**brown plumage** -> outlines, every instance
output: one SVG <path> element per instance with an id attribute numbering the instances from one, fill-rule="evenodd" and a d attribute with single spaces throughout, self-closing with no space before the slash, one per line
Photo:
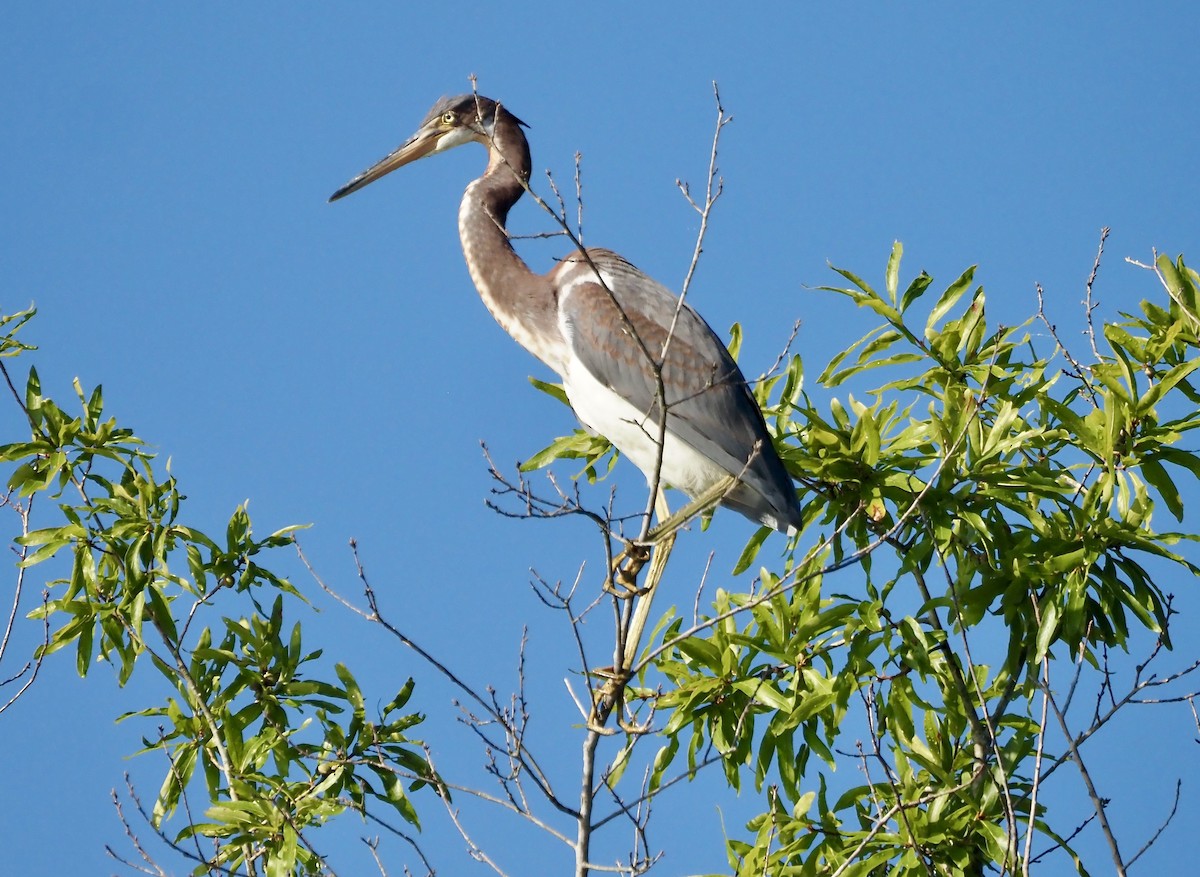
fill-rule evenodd
<path id="1" fill-rule="evenodd" d="M 473 94 L 438 101 L 411 139 L 338 190 L 329 200 L 336 200 L 413 161 L 473 141 L 489 149 L 486 173 L 466 186 L 457 221 L 467 266 L 483 301 L 497 321 L 515 340 L 559 375 L 576 414 L 589 429 L 605 436 L 654 482 L 657 470 L 663 482 L 694 497 L 728 475 L 740 475 L 740 481 L 721 502 L 768 527 L 790 532 L 800 525 L 800 514 L 792 481 L 773 447 L 762 415 L 742 373 L 719 338 L 692 308 L 616 254 L 599 248 L 573 253 L 545 275 L 533 273 L 512 248 L 504 227 L 509 212 L 525 191 L 532 163 L 520 120 L 497 102 Z M 661 417 L 654 362 L 661 361 L 666 407 L 666 433 L 661 452 L 658 440 Z"/>

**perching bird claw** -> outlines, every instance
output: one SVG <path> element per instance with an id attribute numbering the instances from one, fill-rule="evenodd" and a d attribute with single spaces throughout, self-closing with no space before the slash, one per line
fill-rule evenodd
<path id="1" fill-rule="evenodd" d="M 638 577 L 652 555 L 649 546 L 631 542 L 614 560 L 612 575 L 605 581 L 604 590 L 619 599 L 627 599 L 644 594 L 647 590 L 639 586 Z"/>

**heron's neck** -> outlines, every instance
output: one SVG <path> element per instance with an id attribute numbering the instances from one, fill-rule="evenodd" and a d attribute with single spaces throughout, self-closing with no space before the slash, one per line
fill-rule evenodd
<path id="1" fill-rule="evenodd" d="M 530 164 L 528 147 L 521 132 L 507 133 L 504 127 L 498 125 L 494 142 L 489 151 L 489 163 L 485 174 L 467 187 L 460 208 L 458 224 L 465 259 L 473 281 L 483 301 L 499 324 L 527 350 L 561 375 L 565 366 L 565 341 L 558 323 L 553 289 L 548 279 L 532 272 L 514 250 L 506 232 L 506 216 L 525 190 L 521 180 L 528 179 Z"/>

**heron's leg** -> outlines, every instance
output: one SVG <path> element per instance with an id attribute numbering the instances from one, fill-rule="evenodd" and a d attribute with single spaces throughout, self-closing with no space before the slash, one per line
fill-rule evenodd
<path id="1" fill-rule="evenodd" d="M 611 675 L 601 694 L 601 702 L 593 718 L 601 727 L 611 712 L 616 711 L 619 717 L 625 687 L 631 677 L 654 596 L 661 580 L 679 528 L 696 516 L 715 506 L 737 482 L 737 477 L 728 476 L 710 487 L 672 516 L 661 489 L 655 499 L 656 526 L 648 533 L 647 542 L 652 548 L 645 585 L 638 590 L 635 578 L 647 561 L 645 557 L 637 558 L 628 549 L 615 560 L 616 565 L 625 560 L 625 566 L 619 569 L 615 577 L 620 581 L 620 573 L 632 571 L 633 583 L 630 593 L 624 596 L 636 598 L 632 608 L 623 615 L 628 621 L 624 626 L 624 639 L 619 656 L 619 665 L 610 670 Z M 622 727 L 635 732 L 640 729 L 629 727 L 619 718 Z M 645 544 L 633 544 L 629 548 L 645 548 Z"/>
<path id="2" fill-rule="evenodd" d="M 631 543 L 614 561 L 613 582 L 629 590 L 614 595 L 623 601 L 617 648 L 613 667 L 591 672 L 606 681 L 599 690 L 588 727 L 603 733 L 614 733 L 606 727 L 609 716 L 615 713 L 619 727 L 631 732 L 643 732 L 647 730 L 629 725 L 624 716 L 624 693 L 630 678 L 629 669 L 636 654 L 655 590 L 661 579 L 675 539 L 674 529 L 663 535 L 656 532 L 671 515 L 663 490 L 659 489 L 655 496 L 655 513 L 658 524 L 649 534 L 646 543 Z M 649 568 L 645 585 L 638 587 L 637 578 L 649 560 Z"/>
<path id="3" fill-rule="evenodd" d="M 637 599 L 631 619 L 626 631 L 622 669 L 627 671 L 632 667 L 638 652 L 641 638 L 657 588 L 661 580 L 676 538 L 677 525 L 662 535 L 658 535 L 654 545 L 644 588 Z M 670 510 L 660 489 L 655 501 L 656 516 L 660 524 L 652 533 L 653 537 L 664 522 L 671 520 Z"/>
<path id="4" fill-rule="evenodd" d="M 638 579 L 642 570 L 651 558 L 651 551 L 656 545 L 659 538 L 657 525 L 648 531 L 646 539 L 628 542 L 623 550 L 614 558 L 612 572 L 605 584 L 605 590 L 620 599 L 627 600 L 644 595 L 647 591 L 647 586 L 639 586 Z M 655 494 L 655 505 L 656 520 L 660 523 L 669 516 L 669 508 L 666 503 L 664 491 L 660 487 Z"/>
<path id="5" fill-rule="evenodd" d="M 661 488 L 657 492 L 655 500 L 655 507 L 656 519 L 660 524 L 650 531 L 652 539 L 655 532 L 661 528 L 662 523 L 669 520 L 671 516 L 669 507 L 665 498 L 665 494 Z"/>
<path id="6" fill-rule="evenodd" d="M 623 669 L 629 670 L 633 667 L 653 598 L 671 552 L 678 529 L 689 520 L 715 506 L 737 482 L 736 477 L 730 476 L 720 480 L 673 515 L 671 515 L 662 492 L 658 493 L 655 502 L 658 525 L 650 531 L 649 538 L 655 545 L 645 586 L 637 601 L 632 618 L 626 629 Z"/>
<path id="7" fill-rule="evenodd" d="M 655 509 L 658 523 L 648 532 L 645 542 L 632 542 L 613 560 L 613 574 L 610 579 L 628 590 L 618 593 L 606 582 L 605 589 L 619 597 L 641 596 L 646 593 L 647 587 L 638 587 L 637 578 L 650 556 L 649 548 L 663 543 L 687 522 L 718 504 L 737 482 L 737 477 L 727 475 L 671 516 L 661 490 L 656 496 Z"/>

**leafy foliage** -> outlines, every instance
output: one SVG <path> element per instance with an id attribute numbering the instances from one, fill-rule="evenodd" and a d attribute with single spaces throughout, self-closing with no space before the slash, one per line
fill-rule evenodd
<path id="1" fill-rule="evenodd" d="M 73 417 L 43 393 L 36 370 L 30 371 L 21 405 L 30 426 L 30 438 L 0 446 L 0 461 L 9 466 L 9 504 L 44 498 L 56 504 L 57 524 L 27 532 L 18 541 L 26 570 L 67 555 L 69 572 L 48 582 L 50 596 L 34 614 L 55 626 L 38 658 L 73 647 L 79 675 L 87 675 L 98 660 L 111 665 L 121 686 L 149 662 L 169 691 L 162 702 L 125 716 L 151 718 L 160 731 L 142 742 L 145 750 L 166 757 L 165 775 L 151 814 L 151 824 L 182 852 L 201 848 L 182 844 L 199 837 L 215 840 L 215 852 L 201 859 L 197 872 L 288 874 L 324 873 L 324 864 L 302 834 L 347 810 L 365 811 L 368 796 L 381 801 L 411 825 L 419 823 L 403 779 L 416 787 L 437 781 L 410 730 L 422 717 L 402 712 L 412 692 L 411 680 L 374 719 L 350 670 L 335 663 L 333 678 L 322 678 L 321 650 L 305 650 L 301 623 L 287 620 L 285 609 L 302 599 L 293 584 L 267 566 L 276 549 L 291 546 L 293 526 L 256 539 L 245 506 L 235 509 L 220 540 L 187 525 L 185 500 L 174 477 L 159 470 L 140 439 L 104 414 L 101 387 L 87 393 L 75 382 L 81 412 Z M 29 349 L 14 336 L 34 313 L 28 311 L 4 319 L 0 353 L 8 357 Z M 203 820 L 176 819 L 188 793 L 207 798 Z M 183 825 L 165 834 L 175 819 Z"/>
<path id="2" fill-rule="evenodd" d="M 572 434 L 556 438 L 551 444 L 534 454 L 520 465 L 521 472 L 529 472 L 544 468 L 559 459 L 584 460 L 584 468 L 575 476 L 584 475 L 589 483 L 593 483 L 611 472 L 620 454 L 605 437 L 582 430 L 575 430 Z M 564 389 L 560 384 L 553 384 L 530 378 L 531 385 L 565 405 L 570 405 Z M 604 464 L 603 475 L 597 472 L 599 462 Z"/>
<path id="3" fill-rule="evenodd" d="M 730 866 L 739 874 L 968 874 L 991 866 L 1018 872 L 1026 852 L 1020 842 L 1025 825 L 1060 844 L 1059 830 L 1035 798 L 1038 784 L 1069 752 L 1036 766 L 1046 730 L 1035 714 L 1052 666 L 1076 659 L 1099 665 L 1102 648 L 1127 648 L 1134 630 L 1146 630 L 1169 646 L 1170 600 L 1146 564 L 1162 561 L 1199 573 L 1173 546 L 1192 535 L 1153 529 L 1156 502 L 1179 522 L 1184 508 L 1174 477 L 1200 474 L 1194 453 L 1178 444 L 1200 425 L 1192 376 L 1197 367 L 1197 275 L 1180 261 L 1156 263 L 1170 300 L 1102 328 L 1108 354 L 1085 368 L 1059 348 L 1038 356 L 1029 325 L 989 327 L 983 294 L 969 269 L 947 287 L 924 316 L 917 308 L 934 283 L 922 272 L 901 292 L 898 243 L 888 263 L 882 293 L 849 271 L 837 271 L 849 285 L 826 289 L 873 313 L 881 323 L 829 364 L 818 378 L 827 388 L 845 388 L 875 374 L 883 382 L 817 410 L 803 390 L 797 357 L 770 412 L 780 436 L 779 451 L 795 476 L 806 483 L 803 544 L 811 545 L 780 576 L 763 569 L 756 594 L 721 593 L 699 630 L 669 625 L 656 663 L 670 683 L 658 706 L 672 709 L 655 769 L 658 780 L 681 750 L 693 771 L 704 752 L 720 752 L 729 784 L 738 788 L 746 771 L 770 805 L 730 847 Z M 866 783 L 830 791 L 853 718 L 859 739 L 872 741 L 857 757 Z M 834 571 L 856 569 L 850 596 L 829 593 Z M 760 541 L 750 543 L 738 566 L 751 564 Z M 1054 367 L 1060 352 L 1070 367 Z"/>
<path id="4" fill-rule="evenodd" d="M 1199 425 L 1200 278 L 1179 259 L 1154 265 L 1166 296 L 1099 328 L 1090 325 L 1093 361 L 1082 365 L 1039 313 L 1015 328 L 988 322 L 985 295 L 969 268 L 939 293 L 923 271 L 901 289 L 901 247 L 895 245 L 880 290 L 847 270 L 825 294 L 846 297 L 879 323 L 823 368 L 817 382 L 836 394 L 821 408 L 808 396 L 799 356 L 756 386 L 782 458 L 803 489 L 802 527 L 779 568 L 761 569 L 751 591 L 719 589 L 707 614 L 690 625 L 668 614 L 640 662 L 590 673 L 582 788 L 612 793 L 616 809 L 602 816 L 562 795 L 531 750 L 524 690 L 505 706 L 492 690 L 477 692 L 381 617 L 368 584 L 369 617 L 444 673 L 481 715 L 464 719 L 486 746 L 500 806 L 565 839 L 549 819 L 573 819 L 580 836 L 627 818 L 639 839 L 627 870 L 639 875 L 653 866 L 640 805 L 710 765 L 719 765 L 730 788 L 761 801 L 761 812 L 726 844 L 734 874 L 891 875 L 1018 873 L 1053 849 L 1086 874 L 1073 834 L 1038 792 L 1069 761 L 1086 775 L 1078 747 L 1149 681 L 1139 664 L 1132 692 L 1082 730 L 1069 731 L 1068 712 L 1079 674 L 1147 638 L 1169 648 L 1173 598 L 1160 585 L 1164 567 L 1200 573 L 1180 550 L 1195 535 L 1173 529 L 1186 519 L 1178 478 L 1200 476 L 1200 457 L 1183 443 Z M 124 717 L 162 728 L 142 744 L 167 762 L 150 822 L 202 872 L 284 875 L 330 872 L 306 835 L 339 814 L 383 805 L 412 826 L 420 823 L 410 795 L 425 784 L 446 792 L 411 732 L 422 716 L 407 711 L 412 680 L 375 716 L 350 670 L 305 644 L 302 624 L 288 613 L 304 600 L 274 562 L 294 527 L 256 539 L 245 507 L 235 509 L 222 536 L 214 539 L 187 523 L 185 497 L 136 436 L 104 415 L 101 391 L 75 388 L 81 413 L 72 417 L 45 395 L 32 369 L 19 403 L 30 424 L 29 438 L 0 447 L 9 475 L 9 505 L 50 500 L 55 522 L 18 539 L 24 569 L 64 569 L 37 615 L 52 625 L 42 656 L 72 648 L 81 676 L 103 660 L 122 685 L 149 665 L 167 685 L 163 700 Z M 571 459 L 590 483 L 610 471 L 617 454 L 603 438 L 577 431 L 530 457 L 523 472 Z M 545 585 L 538 595 L 566 617 L 588 671 L 576 591 Z M 638 793 L 620 789 L 639 740 L 661 742 Z M 614 714 L 626 736 L 607 773 L 592 777 L 593 756 Z M 628 648 L 629 620 L 650 598 L 613 590 L 618 643 Z M 564 493 L 539 507 L 524 480 L 505 489 L 548 517 L 584 509 Z M 31 350 L 16 337 L 32 310 L 1 318 L 0 358 Z M 755 567 L 768 530 L 747 542 L 733 574 Z M 616 536 L 604 514 L 587 515 L 601 526 L 609 555 Z M 1089 789 L 1101 829 L 1112 837 L 1100 798 Z M 576 845 L 578 875 L 590 868 L 583 842 Z M 561 387 L 535 381 L 537 388 L 566 403 Z M 634 723 L 646 702 L 655 706 L 651 724 Z M 552 817 L 538 816 L 529 800 L 540 795 Z M 629 553 L 633 581 L 648 558 Z M 1063 730 L 1057 747 L 1049 741 L 1050 716 Z M 192 819 L 189 799 L 203 795 L 207 806 Z M 625 669 L 642 677 L 626 690 Z"/>

